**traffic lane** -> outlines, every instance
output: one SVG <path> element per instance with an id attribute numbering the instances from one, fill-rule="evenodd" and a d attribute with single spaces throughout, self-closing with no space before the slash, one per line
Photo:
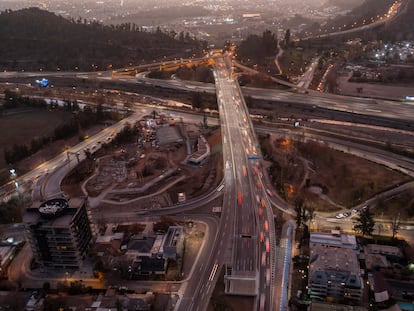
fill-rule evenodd
<path id="1" fill-rule="evenodd" d="M 216 253 L 216 249 L 215 245 L 217 245 L 216 241 L 221 229 L 221 222 L 217 229 L 216 227 L 216 232 L 209 231 L 209 234 L 205 236 L 204 242 L 199 254 L 198 255 L 198 259 L 194 266 L 192 270 L 191 275 L 187 280 L 186 288 L 185 289 L 184 294 L 180 302 L 178 310 L 193 310 L 191 306 L 195 299 L 200 299 L 200 280 L 207 280 L 207 273 L 211 266 L 212 266 L 211 262 L 215 260 L 214 255 Z M 213 227 L 217 226 L 217 219 L 213 219 L 210 215 L 209 217 L 201 216 L 191 215 L 191 218 L 198 221 L 208 221 L 207 223 Z M 200 276 L 200 278 L 192 277 L 194 273 Z M 186 215 L 186 219 L 188 219 Z"/>

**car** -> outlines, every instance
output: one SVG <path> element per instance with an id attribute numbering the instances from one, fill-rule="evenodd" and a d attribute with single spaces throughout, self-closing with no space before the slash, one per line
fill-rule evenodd
<path id="1" fill-rule="evenodd" d="M 270 286 L 270 271 L 269 267 L 266 271 L 266 285 L 269 286 Z"/>
<path id="2" fill-rule="evenodd" d="M 264 223 L 264 228 L 266 232 L 269 232 L 269 225 L 267 219 Z"/>
<path id="3" fill-rule="evenodd" d="M 262 254 L 261 261 L 261 265 L 264 266 L 266 265 L 266 252 L 263 252 Z"/>
<path id="4" fill-rule="evenodd" d="M 260 242 L 264 242 L 264 233 L 262 232 L 260 232 Z"/>
<path id="5" fill-rule="evenodd" d="M 344 218 L 348 217 L 352 214 L 350 212 L 347 212 L 343 213 Z"/>
<path id="6" fill-rule="evenodd" d="M 343 213 L 340 213 L 335 216 L 337 219 L 341 219 L 345 217 Z"/>
<path id="7" fill-rule="evenodd" d="M 356 214 L 359 213 L 359 210 L 355 208 L 353 210 L 352 208 L 352 213 Z"/>

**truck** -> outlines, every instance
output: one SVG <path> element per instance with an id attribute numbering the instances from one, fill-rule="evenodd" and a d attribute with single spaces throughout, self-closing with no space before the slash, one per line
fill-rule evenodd
<path id="1" fill-rule="evenodd" d="M 238 206 L 242 206 L 242 194 L 239 190 L 238 195 L 237 201 L 238 205 Z"/>

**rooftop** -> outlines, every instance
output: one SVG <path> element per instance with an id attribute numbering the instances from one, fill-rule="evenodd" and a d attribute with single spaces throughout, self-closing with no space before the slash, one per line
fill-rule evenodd
<path id="1" fill-rule="evenodd" d="M 324 233 L 316 232 L 310 234 L 310 245 L 317 244 L 325 245 L 329 247 L 345 248 L 356 249 L 358 248 L 355 235 L 344 233 L 337 234 L 336 232 L 330 233 Z"/>
<path id="2" fill-rule="evenodd" d="M 310 256 L 310 262 L 309 275 L 311 275 L 317 271 L 328 271 L 344 272 L 349 274 L 360 275 L 360 268 L 356 252 L 350 249 L 342 248 L 333 248 L 320 245 L 315 246 L 311 247 Z"/>
<path id="3" fill-rule="evenodd" d="M 131 239 L 129 243 L 128 244 L 128 250 L 132 250 L 137 251 L 140 253 L 150 253 L 153 247 L 155 240 L 156 240 L 155 237 L 149 237 L 145 239 Z"/>
<path id="4" fill-rule="evenodd" d="M 70 224 L 74 216 L 78 210 L 83 204 L 87 198 L 81 197 L 83 198 L 78 198 L 72 199 L 68 201 L 64 199 L 59 199 L 61 206 L 66 205 L 58 212 L 54 214 L 52 210 L 46 209 L 48 210 L 40 210 L 51 202 L 49 201 L 56 201 L 57 199 L 48 200 L 40 205 L 39 207 L 33 206 L 26 209 L 23 215 L 23 222 L 27 224 L 32 224 L 42 222 L 45 227 L 58 227 L 56 228 L 66 227 Z"/>
<path id="5" fill-rule="evenodd" d="M 402 257 L 402 253 L 400 249 L 398 247 L 387 245 L 372 244 L 368 244 L 365 248 L 365 252 L 368 254 L 377 254 L 390 255 L 395 256 Z"/>

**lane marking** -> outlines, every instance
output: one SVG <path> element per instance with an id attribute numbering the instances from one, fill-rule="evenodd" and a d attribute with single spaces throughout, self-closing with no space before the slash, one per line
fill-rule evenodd
<path id="1" fill-rule="evenodd" d="M 218 264 L 217 263 L 215 264 L 214 265 L 209 277 L 209 281 L 212 281 L 214 278 L 218 268 Z"/>

